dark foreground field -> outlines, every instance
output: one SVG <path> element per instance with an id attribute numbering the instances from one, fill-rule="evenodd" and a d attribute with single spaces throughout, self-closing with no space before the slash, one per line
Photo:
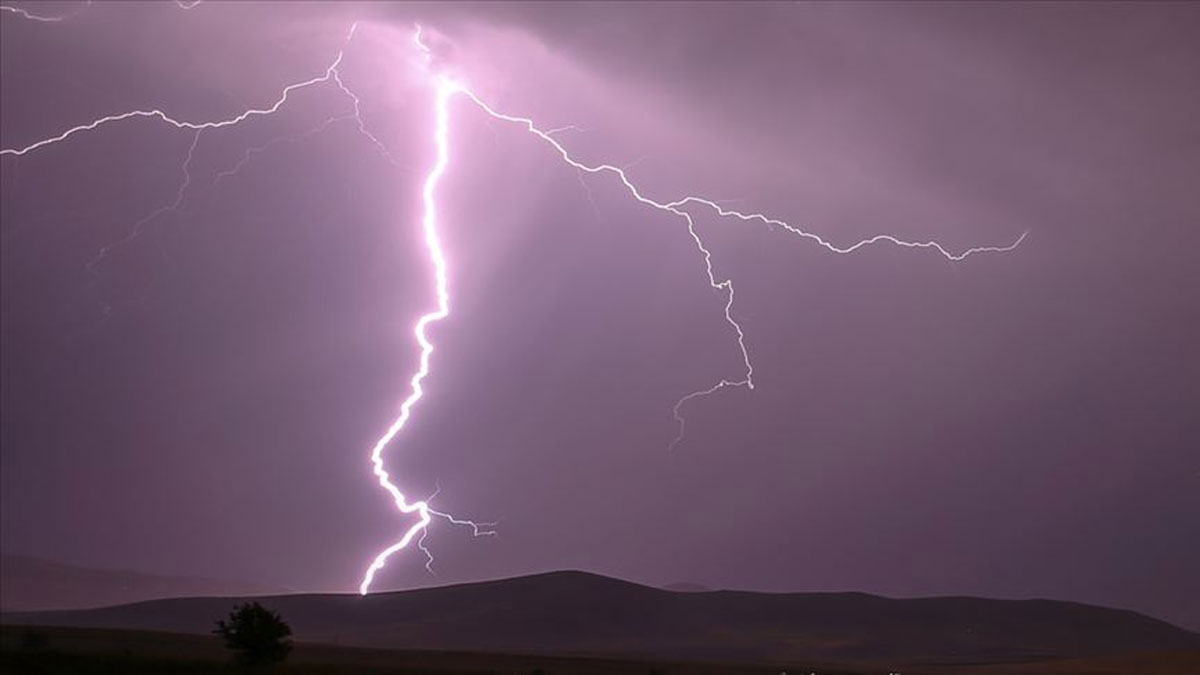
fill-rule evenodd
<path id="1" fill-rule="evenodd" d="M 549 656 L 408 650 L 381 650 L 298 643 L 289 662 L 268 672 L 304 674 L 429 675 L 445 674 L 478 675 L 616 675 L 620 674 L 703 675 L 778 675 L 782 672 L 825 675 L 958 675 L 1193 675 L 1200 672 L 1200 651 L 1146 653 L 1102 658 L 1053 660 L 1003 664 L 792 664 L 739 665 L 576 658 Z M 7 625 L 0 628 L 0 673 L 19 675 L 109 675 L 234 673 L 247 672 L 228 663 L 228 655 L 215 637 L 156 632 Z"/>

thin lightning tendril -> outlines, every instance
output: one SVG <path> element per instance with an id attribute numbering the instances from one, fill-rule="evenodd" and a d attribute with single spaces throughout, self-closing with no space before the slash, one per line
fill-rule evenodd
<path id="1" fill-rule="evenodd" d="M 131 230 L 125 237 L 101 247 L 97 253 L 84 265 L 88 272 L 95 274 L 98 268 L 115 249 L 124 245 L 141 235 L 147 225 L 166 213 L 178 210 L 183 204 L 192 181 L 191 164 L 203 130 L 196 130 L 181 167 L 182 181 L 177 190 L 175 198 L 172 202 L 161 207 L 137 221 Z"/>
<path id="2" fill-rule="evenodd" d="M 328 118 L 318 125 L 305 131 L 298 135 L 276 138 L 264 144 L 247 148 L 240 159 L 232 167 L 219 171 L 213 176 L 212 185 L 216 186 L 224 180 L 235 176 L 257 156 L 278 145 L 298 142 L 323 132 L 335 123 L 355 119 L 355 115 L 342 115 Z"/>
<path id="3" fill-rule="evenodd" d="M 1010 245 L 974 247 L 954 254 L 936 241 L 913 242 L 882 233 L 847 246 L 838 246 L 816 234 L 764 214 L 724 208 L 718 201 L 699 196 L 688 196 L 672 201 L 659 201 L 645 195 L 623 168 L 608 164 L 587 164 L 575 158 L 555 137 L 562 132 L 583 130 L 572 125 L 542 131 L 532 119 L 498 112 L 463 84 L 432 71 L 433 51 L 422 41 L 422 29 L 418 24 L 412 41 L 423 56 L 426 73 L 435 87 L 433 143 L 436 157 L 423 182 L 421 227 L 433 275 L 435 307 L 418 318 L 412 330 L 420 351 L 418 368 L 409 381 L 409 393 L 401 403 L 397 417 L 370 450 L 371 472 L 402 514 L 417 516 L 400 539 L 377 554 L 369 564 L 359 585 L 360 594 L 367 594 L 378 572 L 384 568 L 390 556 L 412 544 L 426 556 L 425 568 L 432 572 L 433 557 L 425 542 L 430 524 L 435 517 L 471 529 L 475 536 L 495 535 L 495 523 L 483 523 L 457 518 L 430 506 L 440 487 L 428 499 L 409 502 L 383 465 L 384 451 L 409 422 L 415 406 L 424 396 L 424 381 L 430 375 L 434 345 L 428 334 L 429 327 L 449 317 L 448 263 L 438 229 L 437 190 L 450 162 L 449 104 L 455 96 L 462 95 L 492 119 L 515 124 L 549 145 L 561 161 L 576 171 L 586 190 L 585 175 L 612 175 L 636 202 L 682 220 L 702 260 L 709 285 L 724 296 L 723 317 L 733 334 L 743 363 L 743 373 L 736 379 L 723 378 L 711 386 L 686 394 L 671 409 L 678 431 L 668 448 L 673 449 L 684 439 L 685 421 L 682 409 L 690 402 L 729 388 L 755 389 L 753 367 L 744 332 L 733 313 L 734 285 L 730 278 L 719 279 L 713 269 L 712 253 L 698 232 L 691 209 L 704 209 L 723 219 L 730 218 L 745 222 L 759 222 L 811 241 L 833 253 L 849 254 L 871 244 L 884 243 L 906 248 L 933 250 L 949 261 L 959 261 L 978 253 L 1005 253 L 1018 247 L 1029 233 L 1025 231 Z M 137 235 L 145 224 L 163 212 L 181 206 L 191 179 L 190 162 L 202 132 L 236 125 L 253 118 L 273 114 L 286 104 L 293 92 L 331 81 L 353 104 L 353 114 L 331 119 L 304 135 L 314 134 L 336 121 L 354 118 L 361 134 L 392 163 L 398 165 L 384 144 L 367 128 L 362 117 L 360 97 L 346 85 L 339 70 L 346 50 L 357 29 L 357 22 L 352 25 L 342 48 L 322 75 L 286 86 L 273 104 L 265 108 L 254 108 L 220 121 L 196 122 L 179 120 L 158 109 L 140 110 L 102 117 L 24 147 L 0 149 L 0 155 L 20 156 L 109 124 L 135 118 L 156 119 L 177 128 L 196 132 L 183 167 L 184 180 L 174 202 L 140 221 L 126 240 Z M 213 183 L 234 174 L 254 155 L 281 140 L 250 149 L 232 169 L 219 173 Z M 0 6 L 4 10 L 35 21 L 60 21 L 63 17 L 38 17 L 18 8 Z M 176 5 L 187 10 L 201 3 L 176 0 Z M 112 245 L 104 248 L 89 267 L 101 260 Z"/>
<path id="4" fill-rule="evenodd" d="M 93 4 L 93 0 L 83 0 L 82 4 L 76 9 L 65 14 L 53 16 L 35 14 L 21 7 L 6 5 L 0 5 L 0 12 L 9 12 L 27 20 L 48 23 L 57 23 L 82 12 L 87 9 Z M 174 0 L 172 4 L 176 7 L 183 10 L 190 10 L 202 4 L 205 0 Z"/>
<path id="5" fill-rule="evenodd" d="M 66 16 L 51 16 L 35 14 L 23 8 L 6 5 L 0 5 L 0 11 L 13 13 L 27 20 L 39 22 L 54 23 L 62 21 Z"/>
<path id="6" fill-rule="evenodd" d="M 43 139 L 22 148 L 8 148 L 0 149 L 0 156 L 8 155 L 21 156 L 49 145 L 61 142 L 79 133 L 93 130 L 105 125 L 130 119 L 141 118 L 157 119 L 176 128 L 200 131 L 235 126 L 253 118 L 276 114 L 290 98 L 293 92 L 331 81 L 336 81 L 338 69 L 344 57 L 345 45 L 330 66 L 319 76 L 285 86 L 273 104 L 265 108 L 248 109 L 232 117 L 217 121 L 197 122 L 176 119 L 160 109 L 138 110 L 102 117 L 87 123 L 70 128 L 56 136 Z M 347 45 L 357 30 L 357 22 L 351 26 L 346 41 Z"/>

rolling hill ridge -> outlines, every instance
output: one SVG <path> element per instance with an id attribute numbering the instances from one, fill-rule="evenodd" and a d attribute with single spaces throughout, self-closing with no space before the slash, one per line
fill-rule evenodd
<path id="1" fill-rule="evenodd" d="M 995 600 L 965 597 L 893 599 L 861 593 L 765 593 L 734 591 L 673 592 L 582 572 L 555 572 L 524 577 L 369 595 L 286 595 L 257 598 L 289 620 L 298 640 L 377 648 L 559 654 L 749 662 L 880 661 L 940 663 L 968 663 L 1099 656 L 1143 651 L 1200 649 L 1200 635 L 1131 611 L 1049 600 Z M 205 633 L 242 597 L 158 600 L 98 609 L 5 614 L 2 620 L 11 623 Z"/>

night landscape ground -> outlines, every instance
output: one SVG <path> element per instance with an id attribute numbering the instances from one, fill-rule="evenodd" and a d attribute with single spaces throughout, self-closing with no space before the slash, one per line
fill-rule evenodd
<path id="1" fill-rule="evenodd" d="M 427 674 L 498 675 L 778 675 L 782 672 L 827 675 L 883 675 L 896 672 L 908 675 L 1192 675 L 1200 670 L 1200 651 L 1141 652 L 1122 656 L 1044 660 L 997 664 L 921 664 L 717 663 L 462 652 L 379 650 L 300 643 L 288 663 L 270 672 L 322 675 L 361 673 L 369 675 L 418 675 Z M 92 675 L 126 673 L 133 675 L 222 673 L 247 672 L 231 664 L 215 638 L 172 633 L 0 626 L 0 666 L 4 672 L 55 675 Z"/>
<path id="2" fill-rule="evenodd" d="M 1182 675 L 1200 664 L 1200 635 L 1133 612 L 1055 601 L 1002 601 L 973 598 L 888 599 L 859 593 L 773 594 L 726 591 L 673 591 L 648 587 L 581 572 L 557 572 L 527 577 L 366 596 L 296 594 L 258 598 L 288 619 L 299 643 L 287 672 L 472 673 L 774 673 L 781 672 L 946 674 L 1128 673 Z M 4 613 L 4 664 L 15 672 L 202 672 L 232 668 L 218 640 L 210 635 L 215 619 L 242 600 L 234 596 L 155 600 L 97 609 Z"/>

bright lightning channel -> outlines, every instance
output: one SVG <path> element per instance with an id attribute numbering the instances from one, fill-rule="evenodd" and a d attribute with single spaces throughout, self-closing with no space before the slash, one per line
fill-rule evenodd
<path id="1" fill-rule="evenodd" d="M 385 565 L 391 555 L 407 546 L 418 533 L 422 533 L 422 540 L 417 543 L 427 556 L 427 569 L 430 562 L 429 551 L 423 545 L 424 532 L 431 521 L 431 514 L 454 520 L 448 515 L 434 511 L 425 500 L 409 503 L 400 489 L 392 482 L 383 462 L 383 452 L 411 418 L 413 408 L 424 395 L 423 382 L 430 372 L 430 362 L 434 347 L 426 332 L 430 325 L 446 318 L 450 312 L 450 298 L 447 281 L 447 261 L 438 231 L 437 187 L 449 164 L 449 123 L 448 100 L 462 89 L 452 81 L 438 76 L 436 80 L 434 144 L 436 149 L 436 159 L 424 182 L 422 192 L 422 229 L 433 270 L 437 305 L 435 309 L 421 316 L 416 323 L 413 331 L 420 348 L 419 368 L 410 381 L 410 393 L 400 406 L 400 414 L 372 449 L 370 456 L 373 472 L 379 483 L 392 497 L 398 509 L 405 514 L 418 513 L 418 520 L 405 533 L 402 538 L 377 554 L 365 572 L 359 587 L 361 595 L 367 594 L 376 575 Z M 465 521 L 476 528 L 476 534 L 491 533 Z"/>

